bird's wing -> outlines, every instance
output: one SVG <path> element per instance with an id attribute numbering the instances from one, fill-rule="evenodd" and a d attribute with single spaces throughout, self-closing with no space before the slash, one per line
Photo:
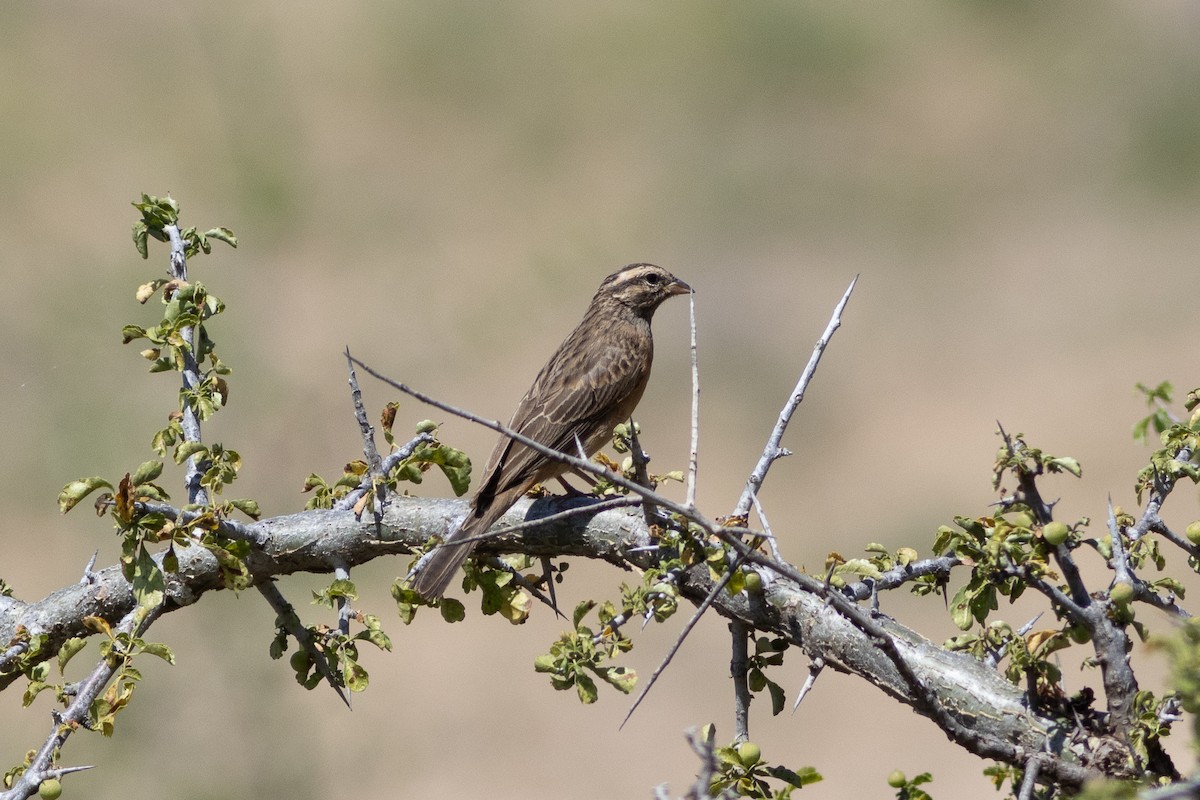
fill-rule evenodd
<path id="1" fill-rule="evenodd" d="M 595 446 L 590 441 L 608 432 L 601 429 L 613 424 L 618 412 L 629 413 L 640 397 L 649 373 L 650 359 L 641 353 L 631 353 L 627 347 L 607 347 L 597 353 L 594 344 L 584 349 L 564 347 L 545 366 L 513 416 L 510 427 L 528 437 L 551 448 L 574 455 L 578 452 L 576 438 L 586 448 Z M 504 436 L 490 458 L 481 494 L 492 496 L 524 483 L 546 479 L 537 474 L 548 462 L 545 456 Z M 582 363 L 583 354 L 587 350 L 591 364 Z"/>

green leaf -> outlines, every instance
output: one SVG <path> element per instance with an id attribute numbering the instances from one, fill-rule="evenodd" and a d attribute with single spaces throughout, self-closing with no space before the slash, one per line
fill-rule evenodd
<path id="1" fill-rule="evenodd" d="M 602 667 L 595 670 L 600 677 L 615 688 L 625 694 L 629 694 L 636 685 L 637 675 L 635 670 L 619 666 L 612 667 Z"/>
<path id="2" fill-rule="evenodd" d="M 590 704 L 595 703 L 598 698 L 598 690 L 594 681 L 588 676 L 584 674 L 577 674 L 575 680 L 578 697 L 583 704 Z"/>
<path id="3" fill-rule="evenodd" d="M 345 686 L 352 692 L 358 693 L 363 691 L 367 688 L 369 680 L 367 671 L 355 661 L 347 660 L 342 671 L 342 675 Z"/>
<path id="4" fill-rule="evenodd" d="M 857 575 L 878 580 L 882 578 L 882 574 L 878 567 L 869 560 L 860 558 L 854 558 L 846 561 L 837 567 L 836 573 L 840 575 L 847 574 Z"/>
<path id="5" fill-rule="evenodd" d="M 127 325 L 122 328 L 122 343 L 127 344 L 132 341 L 142 338 L 146 338 L 147 334 L 146 329 L 136 325 Z"/>
<path id="6" fill-rule="evenodd" d="M 355 639 L 364 639 L 370 642 L 381 650 L 388 651 L 392 651 L 392 642 L 390 638 L 383 630 L 379 618 L 369 614 L 364 617 L 365 630 L 356 635 Z"/>
<path id="7" fill-rule="evenodd" d="M 202 235 L 207 238 L 212 238 L 227 243 L 232 247 L 236 248 L 238 244 L 237 238 L 232 231 L 224 227 L 217 227 L 207 231 Z"/>
<path id="8" fill-rule="evenodd" d="M 207 452 L 208 448 L 202 442 L 196 441 L 184 441 L 176 449 L 174 455 L 175 464 L 181 464 L 191 456 L 195 454 Z"/>
<path id="9" fill-rule="evenodd" d="M 135 247 L 144 260 L 148 258 L 148 248 L 147 243 L 148 229 L 145 221 L 138 221 L 133 224 L 132 231 L 132 236 Z"/>
<path id="10" fill-rule="evenodd" d="M 505 593 L 504 600 L 496 610 L 511 623 L 515 625 L 524 623 L 528 618 L 532 602 L 532 596 L 525 592 L 517 589 Z"/>
<path id="11" fill-rule="evenodd" d="M 767 686 L 772 702 L 772 716 L 778 716 L 785 707 L 785 693 L 782 687 L 778 684 L 768 679 Z"/>
<path id="12" fill-rule="evenodd" d="M 953 622 L 959 629 L 965 631 L 971 628 L 973 620 L 970 607 L 971 593 L 971 584 L 966 584 L 957 591 L 950 605 L 950 609 Z"/>
<path id="13" fill-rule="evenodd" d="M 176 664 L 173 652 L 170 647 L 163 643 L 152 642 L 144 644 L 142 651 L 148 654 L 153 655 L 163 660 L 172 665 Z"/>
<path id="14" fill-rule="evenodd" d="M 450 598 L 442 598 L 440 602 L 439 609 L 441 615 L 446 622 L 451 623 L 462 621 L 465 617 L 465 606 L 460 601 Z"/>
<path id="15" fill-rule="evenodd" d="M 252 519 L 257 520 L 260 518 L 262 513 L 257 501 L 250 499 L 234 499 L 229 501 L 230 505 L 242 512 Z"/>
<path id="16" fill-rule="evenodd" d="M 136 470 L 131 477 L 132 484 L 136 486 L 156 479 L 161 475 L 163 468 L 163 462 L 155 460 L 143 462 Z"/>
<path id="17" fill-rule="evenodd" d="M 1075 458 L 1069 457 L 1058 457 L 1046 460 L 1046 468 L 1051 472 L 1067 471 L 1076 477 L 1081 477 L 1081 467 L 1079 463 Z"/>
<path id="18" fill-rule="evenodd" d="M 134 564 L 133 576 L 131 582 L 134 595 L 140 608 L 156 608 L 162 603 L 165 589 L 165 581 L 163 573 L 144 546 L 140 546 L 138 554 Z"/>
<path id="19" fill-rule="evenodd" d="M 770 776 L 783 781 L 795 787 L 801 787 L 821 781 L 824 777 L 812 767 L 805 767 L 796 772 L 781 766 L 769 766 L 764 771 Z"/>
<path id="20" fill-rule="evenodd" d="M 67 664 L 75 654 L 83 650 L 86 645 L 86 640 L 78 637 L 72 637 L 65 642 L 60 649 L 58 655 L 58 665 L 60 673 L 65 673 L 65 669 Z"/>
<path id="21" fill-rule="evenodd" d="M 66 513 L 91 493 L 99 488 L 113 489 L 112 484 L 102 478 L 94 476 L 69 482 L 61 491 L 58 497 L 58 505 L 61 513 Z"/>
<path id="22" fill-rule="evenodd" d="M 536 673 L 553 673 L 557 671 L 556 660 L 554 656 L 550 654 L 543 654 L 536 657 L 534 665 Z"/>
<path id="23" fill-rule="evenodd" d="M 584 600 L 577 605 L 573 613 L 573 627 L 578 629 L 582 619 L 598 604 L 593 600 Z"/>

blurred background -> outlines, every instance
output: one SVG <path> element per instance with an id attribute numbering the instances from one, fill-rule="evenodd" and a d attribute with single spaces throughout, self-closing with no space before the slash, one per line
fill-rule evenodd
<path id="1" fill-rule="evenodd" d="M 248 3 L 8 4 L 0 32 L 0 293 L 8 300 L 0 318 L 1 576 L 30 601 L 77 579 L 95 549 L 106 566 L 118 556 L 109 521 L 55 510 L 57 490 L 78 475 L 118 476 L 150 457 L 149 442 L 177 398 L 174 376 L 150 376 L 120 327 L 157 318 L 134 302 L 134 287 L 166 269 L 162 244 L 143 263 L 128 237 L 138 193 L 174 194 L 187 225 L 232 227 L 242 244 L 193 261 L 190 272 L 230 305 L 210 331 L 233 371 L 230 405 L 204 432 L 242 453 L 246 465 L 230 496 L 257 498 L 268 515 L 298 511 L 309 471 L 332 477 L 361 450 L 340 355 L 345 347 L 384 372 L 489 417 L 507 417 L 546 356 L 578 319 L 602 277 L 628 261 L 656 261 L 695 286 L 703 392 L 699 505 L 710 514 L 727 513 L 836 301 L 857 273 L 861 282 L 785 443 L 797 455 L 776 464 L 761 496 L 786 556 L 818 573 L 831 550 L 855 556 L 868 541 L 928 550 L 937 525 L 987 512 L 997 420 L 1051 452 L 1080 459 L 1085 479 L 1048 479 L 1061 519 L 1103 518 L 1106 496 L 1133 508 L 1133 477 L 1150 453 L 1128 433 L 1144 409 L 1134 382 L 1197 384 L 1192 323 L 1200 204 L 1200 8 L 1191 2 L 682 3 Z M 727 634 L 720 618 L 707 618 L 626 729 L 617 731 L 630 700 L 609 690 L 587 709 L 531 669 L 563 626 L 541 607 L 521 629 L 474 612 L 453 628 L 424 613 L 407 629 L 397 619 L 387 586 L 407 563 L 394 559 L 354 571 L 363 609 L 384 618 L 396 652 L 364 656 L 372 686 L 349 713 L 328 689 L 305 693 L 267 652 L 274 617 L 257 593 L 213 595 L 151 629 L 177 651 L 178 665 L 141 664 L 147 678 L 111 740 L 81 735 L 70 740 L 63 763 L 100 766 L 67 782 L 67 794 L 100 798 L 338 797 L 646 797 L 663 781 L 681 795 L 697 768 L 682 731 L 712 721 L 722 741 L 732 736 Z M 860 681 L 826 673 L 797 713 L 770 719 L 766 700 L 754 704 L 751 729 L 768 759 L 826 775 L 804 797 L 889 797 L 888 772 L 933 770 L 938 798 L 988 792 L 981 763 L 950 745 L 934 726 Z M 658 312 L 656 373 L 638 414 L 656 469 L 685 467 L 689 399 L 686 301 Z M 0 695 L 0 764 L 16 764 L 48 731 L 49 696 L 22 712 L 17 688 Z M 939 642 L 956 632 L 942 604 L 894 596 L 883 607 Z M 587 595 L 618 597 L 612 569 L 577 563 L 560 595 L 567 608 Z M 628 663 L 648 676 L 684 621 L 681 617 L 637 635 Z M 442 436 L 484 462 L 494 435 L 447 418 Z M 1194 488 L 1172 497 L 1167 522 L 1181 528 L 1198 515 Z M 773 675 L 794 697 L 807 669 L 792 651 Z M 299 575 L 281 586 L 300 605 L 328 578 Z M 1069 688 L 1094 679 L 1069 652 L 1062 663 Z M 404 400 L 401 430 L 432 413 Z M 364 383 L 372 414 L 395 395 Z M 1019 625 L 1041 606 L 999 612 Z M 434 475 L 417 492 L 449 493 Z"/>

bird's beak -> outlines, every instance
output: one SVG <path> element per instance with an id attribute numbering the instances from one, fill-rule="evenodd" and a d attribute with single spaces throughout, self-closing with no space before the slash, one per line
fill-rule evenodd
<path id="1" fill-rule="evenodd" d="M 692 287 L 685 282 L 675 277 L 667 286 L 666 289 L 669 295 L 678 295 L 692 293 L 693 291 Z"/>

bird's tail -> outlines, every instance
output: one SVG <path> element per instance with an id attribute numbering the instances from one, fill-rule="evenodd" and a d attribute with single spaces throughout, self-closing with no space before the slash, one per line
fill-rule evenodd
<path id="1" fill-rule="evenodd" d="M 485 509 L 477 509 L 473 507 L 461 524 L 450 533 L 444 542 L 431 551 L 427 561 L 419 566 L 415 574 L 410 576 L 411 588 L 427 600 L 435 600 L 441 597 L 461 565 L 473 551 L 477 542 L 475 538 L 489 529 L 493 523 L 507 511 L 509 505 L 493 502 Z"/>

